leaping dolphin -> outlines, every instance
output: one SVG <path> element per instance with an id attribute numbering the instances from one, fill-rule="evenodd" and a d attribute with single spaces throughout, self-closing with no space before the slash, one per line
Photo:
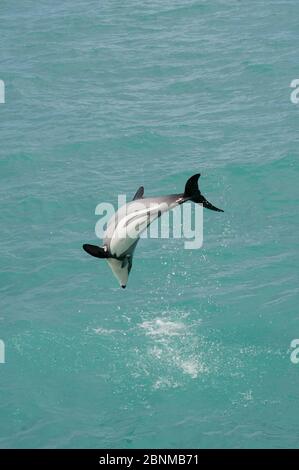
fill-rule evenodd
<path id="1" fill-rule="evenodd" d="M 144 190 L 143 185 L 138 189 L 132 201 L 123 206 L 112 216 L 107 225 L 106 231 L 104 235 L 102 247 L 88 244 L 83 244 L 83 249 L 92 256 L 99 258 L 106 259 L 119 283 L 122 288 L 126 287 L 132 266 L 133 255 L 141 234 L 152 222 L 164 213 L 185 202 L 190 201 L 201 204 L 208 209 L 219 212 L 225 212 L 217 208 L 207 201 L 198 188 L 198 180 L 201 174 L 196 174 L 189 178 L 185 186 L 184 193 L 157 197 L 143 198 Z"/>

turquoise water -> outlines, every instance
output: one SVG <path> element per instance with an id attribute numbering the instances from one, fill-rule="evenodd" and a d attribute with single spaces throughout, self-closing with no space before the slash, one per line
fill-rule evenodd
<path id="1" fill-rule="evenodd" d="M 0 364 L 0 447 L 132 448 L 136 447 L 213 448 L 298 447 L 299 367 L 290 361 L 290 341 L 299 337 L 298 306 L 298 134 L 299 105 L 290 103 L 291 81 L 298 77 L 298 6 L 296 0 L 239 1 L 147 0 L 46 0 L 1 1 L 1 78 L 6 84 L 6 104 L 1 104 L 0 215 L 1 238 L 0 337 L 5 343 L 5 364 Z M 183 249 L 183 240 L 140 240 L 127 289 L 121 290 L 105 262 L 88 257 L 81 248 L 82 242 L 95 243 L 95 206 L 103 200 L 116 204 L 118 193 L 131 197 L 142 183 L 148 196 L 182 192 L 187 177 L 201 171 L 200 189 L 212 203 L 226 211 L 222 214 L 204 211 L 204 248 L 193 251 Z"/>

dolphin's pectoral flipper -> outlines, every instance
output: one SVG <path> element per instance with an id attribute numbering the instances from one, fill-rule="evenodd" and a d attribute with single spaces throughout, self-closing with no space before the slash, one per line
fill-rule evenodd
<path id="1" fill-rule="evenodd" d="M 206 208 L 211 210 L 221 212 L 225 212 L 221 209 L 219 209 L 211 204 L 201 193 L 198 187 L 198 180 L 200 176 L 200 174 L 196 174 L 191 177 L 188 180 L 185 186 L 185 189 L 183 197 L 186 200 L 190 200 L 196 203 L 201 203 Z"/>
<path id="2" fill-rule="evenodd" d="M 131 255 L 128 259 L 128 272 L 129 274 L 132 268 L 132 257 Z"/>
<path id="3" fill-rule="evenodd" d="M 92 256 L 99 258 L 108 258 L 112 256 L 102 247 L 97 246 L 89 244 L 85 244 L 84 243 L 83 248 L 86 252 Z"/>
<path id="4" fill-rule="evenodd" d="M 128 255 L 124 257 L 121 261 L 122 261 L 121 268 L 124 269 L 122 268 L 127 268 L 129 274 L 132 268 L 132 256 L 130 255 Z"/>
<path id="5" fill-rule="evenodd" d="M 143 197 L 144 193 L 144 188 L 142 185 L 137 191 L 132 200 L 135 201 L 133 200 L 141 199 Z"/>
<path id="6" fill-rule="evenodd" d="M 121 260 L 121 267 L 122 269 L 127 268 L 129 275 L 132 268 L 132 256 L 128 255 L 126 257 Z"/>

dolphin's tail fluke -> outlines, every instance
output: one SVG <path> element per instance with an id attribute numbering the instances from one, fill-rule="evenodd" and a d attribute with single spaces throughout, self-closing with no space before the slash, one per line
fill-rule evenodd
<path id="1" fill-rule="evenodd" d="M 185 186 L 184 198 L 188 199 L 196 203 L 201 203 L 206 208 L 211 210 L 220 212 L 224 212 L 224 211 L 214 206 L 209 202 L 206 199 L 201 193 L 198 187 L 198 180 L 200 176 L 200 174 L 196 174 L 191 177 L 188 180 Z"/>

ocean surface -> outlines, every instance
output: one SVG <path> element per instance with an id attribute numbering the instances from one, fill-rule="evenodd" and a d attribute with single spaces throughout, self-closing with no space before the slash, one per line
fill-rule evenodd
<path id="1" fill-rule="evenodd" d="M 0 272 L 0 339 L 5 343 L 5 364 L 0 364 L 0 448 L 258 448 L 299 447 L 299 364 L 291 363 L 291 340 L 299 338 L 298 213 L 298 154 L 299 104 L 292 104 L 290 82 L 298 77 L 298 2 L 294 0 L 125 0 L 23 0 L 19 2 L 1 0 L 0 78 L 5 84 L 5 103 L 0 105 Z M 130 199 L 141 184 L 149 197 L 183 191 L 188 176 L 200 172 L 200 190 L 213 204 L 224 209 L 224 214 L 204 210 L 204 241 L 201 250 L 185 250 L 183 239 L 142 239 L 137 248 L 127 290 L 120 289 L 105 261 L 89 257 L 82 249 L 82 243 L 100 243 L 95 234 L 95 207 L 102 202 L 117 203 L 117 195 L 126 194 Z"/>

